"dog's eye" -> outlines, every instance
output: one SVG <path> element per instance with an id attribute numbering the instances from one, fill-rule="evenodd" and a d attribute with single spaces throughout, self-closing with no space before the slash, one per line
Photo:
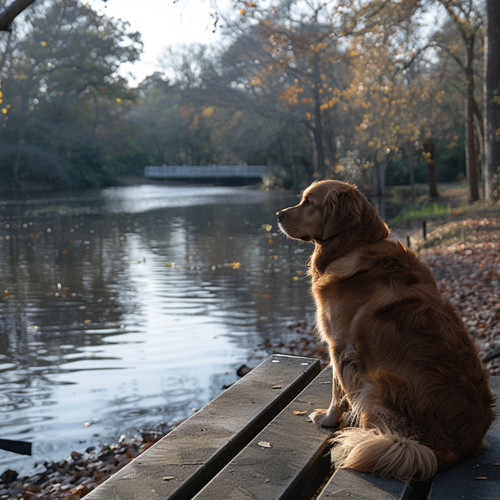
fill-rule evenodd
<path id="1" fill-rule="evenodd" d="M 312 204 L 309 198 L 306 197 L 303 201 L 303 205 L 306 206 L 312 205 Z"/>

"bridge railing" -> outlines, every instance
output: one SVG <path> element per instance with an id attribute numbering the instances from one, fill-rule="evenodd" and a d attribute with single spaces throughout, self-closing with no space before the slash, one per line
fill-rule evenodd
<path id="1" fill-rule="evenodd" d="M 159 166 L 145 166 L 145 177 L 163 179 L 174 178 L 178 179 L 200 178 L 242 177 L 249 178 L 259 178 L 271 174 L 271 167 L 264 165 L 218 165 L 196 166 L 178 166 L 163 165 Z"/>

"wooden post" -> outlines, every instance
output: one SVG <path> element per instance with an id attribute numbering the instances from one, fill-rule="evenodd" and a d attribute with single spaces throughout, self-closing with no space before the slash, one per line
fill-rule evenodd
<path id="1" fill-rule="evenodd" d="M 423 238 L 425 240 L 426 240 L 427 234 L 426 222 L 424 219 L 422 222 Z"/>

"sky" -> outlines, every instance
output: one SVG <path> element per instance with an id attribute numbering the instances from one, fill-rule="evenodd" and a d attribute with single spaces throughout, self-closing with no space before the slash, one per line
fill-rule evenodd
<path id="1" fill-rule="evenodd" d="M 141 33 L 144 49 L 143 54 L 140 61 L 132 65 L 127 65 L 122 69 L 123 74 L 131 73 L 131 77 L 127 76 L 132 82 L 137 83 L 160 68 L 158 60 L 167 47 L 173 47 L 192 43 L 215 44 L 220 40 L 220 30 L 214 30 L 214 19 L 213 15 L 217 9 L 223 12 L 232 5 L 232 0 L 86 0 L 93 9 L 110 17 L 119 18 L 129 22 L 131 31 L 137 31 Z"/>

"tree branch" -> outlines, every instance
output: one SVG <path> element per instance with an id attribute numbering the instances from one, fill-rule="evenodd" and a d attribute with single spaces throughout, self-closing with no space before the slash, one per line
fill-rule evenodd
<path id="1" fill-rule="evenodd" d="M 13 20 L 23 11 L 30 5 L 37 0 L 14 0 L 4 11 L 0 13 L 0 31 L 10 31 L 10 26 Z"/>

